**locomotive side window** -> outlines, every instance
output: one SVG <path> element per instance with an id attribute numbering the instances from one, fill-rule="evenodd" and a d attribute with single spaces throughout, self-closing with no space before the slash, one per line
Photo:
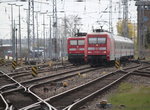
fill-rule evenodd
<path id="1" fill-rule="evenodd" d="M 89 44 L 105 44 L 106 42 L 106 38 L 102 37 L 101 38 L 97 37 L 93 38 L 89 38 Z"/>
<path id="2" fill-rule="evenodd" d="M 70 40 L 70 45 L 77 45 L 77 40 Z"/>
<path id="3" fill-rule="evenodd" d="M 83 40 L 78 40 L 78 45 L 84 45 L 85 43 L 85 41 Z"/>

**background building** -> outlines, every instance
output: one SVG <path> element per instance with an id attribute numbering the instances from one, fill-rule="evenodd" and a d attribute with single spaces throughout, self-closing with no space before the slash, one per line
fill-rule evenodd
<path id="1" fill-rule="evenodd" d="M 136 4 L 138 13 L 137 14 L 138 24 L 137 29 L 138 27 L 138 43 L 139 57 L 142 57 L 140 58 L 150 56 L 149 49 L 150 51 L 150 1 L 137 1 Z"/>

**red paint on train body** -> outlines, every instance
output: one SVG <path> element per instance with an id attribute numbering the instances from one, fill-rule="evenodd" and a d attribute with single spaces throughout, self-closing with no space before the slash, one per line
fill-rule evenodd
<path id="1" fill-rule="evenodd" d="M 128 38 L 113 35 L 107 32 L 100 32 L 98 33 L 91 33 L 87 34 L 86 38 L 85 39 L 85 58 L 89 64 L 94 65 L 102 63 L 104 63 L 116 60 L 126 59 L 130 58 L 134 56 L 134 46 L 133 41 Z"/>
<path id="2" fill-rule="evenodd" d="M 68 58 L 69 62 L 73 63 L 74 64 L 80 64 L 84 63 L 85 59 L 84 58 L 84 53 L 85 41 L 85 37 L 71 37 L 67 39 L 67 44 Z"/>

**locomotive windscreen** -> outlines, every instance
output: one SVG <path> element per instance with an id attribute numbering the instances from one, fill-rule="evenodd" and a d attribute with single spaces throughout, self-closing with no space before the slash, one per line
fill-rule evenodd
<path id="1" fill-rule="evenodd" d="M 85 41 L 83 40 L 78 40 L 78 45 L 84 45 L 85 43 Z"/>
<path id="2" fill-rule="evenodd" d="M 77 40 L 70 40 L 70 45 L 77 45 Z"/>
<path id="3" fill-rule="evenodd" d="M 89 44 L 105 44 L 106 42 L 106 38 L 104 37 L 91 37 L 93 38 L 89 38 Z"/>
<path id="4" fill-rule="evenodd" d="M 84 45 L 85 43 L 85 41 L 83 40 L 70 40 L 70 45 Z"/>

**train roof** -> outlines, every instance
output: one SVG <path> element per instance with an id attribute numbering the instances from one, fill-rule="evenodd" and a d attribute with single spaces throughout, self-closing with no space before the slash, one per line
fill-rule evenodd
<path id="1" fill-rule="evenodd" d="M 86 35 L 104 35 L 104 34 L 109 36 L 109 37 L 114 39 L 116 41 L 125 42 L 132 43 L 134 42 L 130 39 L 126 37 L 115 35 L 108 32 L 100 32 L 96 33 L 98 32 L 92 32 L 94 33 L 89 33 Z"/>
<path id="2" fill-rule="evenodd" d="M 70 39 L 74 40 L 81 39 L 85 39 L 85 37 L 69 37 L 66 39 L 70 40 L 68 39 L 72 40 Z"/>
<path id="3" fill-rule="evenodd" d="M 134 42 L 130 39 L 126 37 L 119 36 L 115 35 L 113 35 L 114 40 L 117 41 L 129 43 L 133 43 Z"/>
<path id="4" fill-rule="evenodd" d="M 89 35 L 93 35 L 91 34 L 98 35 L 109 34 L 111 33 L 105 32 L 93 32 L 91 33 L 86 34 Z"/>

